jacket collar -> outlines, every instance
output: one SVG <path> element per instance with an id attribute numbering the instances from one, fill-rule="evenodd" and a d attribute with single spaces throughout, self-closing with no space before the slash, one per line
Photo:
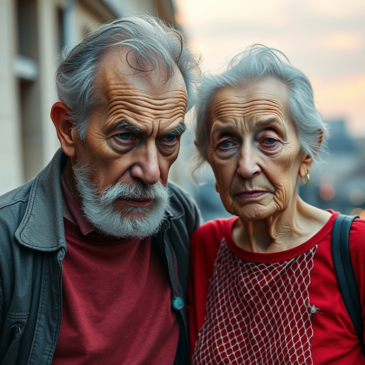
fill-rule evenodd
<path id="1" fill-rule="evenodd" d="M 34 180 L 31 189 L 25 214 L 15 234 L 16 237 L 21 244 L 30 248 L 42 251 L 54 251 L 62 247 L 66 248 L 63 219 L 63 209 L 61 183 L 61 175 L 62 167 L 66 161 L 67 157 L 60 148 L 56 153 L 51 161 L 37 176 Z"/>

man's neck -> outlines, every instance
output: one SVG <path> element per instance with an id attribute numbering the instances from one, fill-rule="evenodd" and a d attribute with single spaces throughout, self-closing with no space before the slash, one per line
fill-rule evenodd
<path id="1" fill-rule="evenodd" d="M 64 180 L 69 191 L 75 200 L 79 207 L 81 207 L 82 203 L 81 198 L 78 192 L 75 181 L 74 175 L 70 158 L 68 158 L 65 166 L 64 167 L 61 175 Z"/>

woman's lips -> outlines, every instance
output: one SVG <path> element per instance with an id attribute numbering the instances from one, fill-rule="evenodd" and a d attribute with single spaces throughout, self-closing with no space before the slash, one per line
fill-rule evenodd
<path id="1" fill-rule="evenodd" d="M 124 199 L 124 200 L 128 205 L 141 207 L 142 206 L 149 206 L 152 201 L 152 199 L 140 198 L 136 198 L 132 199 Z"/>
<path id="2" fill-rule="evenodd" d="M 249 199 L 258 198 L 268 193 L 268 191 L 258 190 L 254 190 L 250 191 L 246 191 L 236 194 L 237 197 L 244 199 Z"/>

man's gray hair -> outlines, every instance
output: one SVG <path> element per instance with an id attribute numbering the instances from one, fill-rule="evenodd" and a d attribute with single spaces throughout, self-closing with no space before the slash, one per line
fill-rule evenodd
<path id="1" fill-rule="evenodd" d="M 308 78 L 299 70 L 291 65 L 286 57 L 281 51 L 258 44 L 255 44 L 233 58 L 229 64 L 227 70 L 218 75 L 207 74 L 199 88 L 195 113 L 196 133 L 196 140 L 198 152 L 192 168 L 193 173 L 207 160 L 208 146 L 208 132 L 206 128 L 209 117 L 209 102 L 214 93 L 220 89 L 229 86 L 234 87 L 252 81 L 260 80 L 272 77 L 278 79 L 286 85 L 289 91 L 289 105 L 290 115 L 295 125 L 302 150 L 316 161 L 320 160 L 324 145 L 322 142 L 322 149 L 319 142 L 322 137 L 326 137 L 327 128 L 320 114 L 315 108 L 312 88 Z"/>
<path id="2" fill-rule="evenodd" d="M 83 41 L 77 45 L 66 55 L 64 54 L 56 74 L 56 87 L 59 100 L 65 104 L 70 109 L 69 116 L 70 120 L 74 125 L 80 137 L 84 140 L 87 126 L 93 107 L 98 104 L 97 86 L 96 88 L 95 81 L 100 63 L 107 51 L 116 47 L 128 47 L 127 60 L 129 66 L 137 72 L 143 72 L 148 73 L 160 67 L 164 68 L 166 72 L 166 81 L 172 78 L 177 66 L 184 79 L 188 96 L 187 111 L 195 104 L 195 92 L 194 87 L 196 79 L 199 75 L 198 61 L 194 58 L 185 45 L 182 35 L 177 31 L 171 28 L 158 19 L 147 15 L 140 15 L 123 18 L 103 25 L 97 30 L 87 35 Z"/>

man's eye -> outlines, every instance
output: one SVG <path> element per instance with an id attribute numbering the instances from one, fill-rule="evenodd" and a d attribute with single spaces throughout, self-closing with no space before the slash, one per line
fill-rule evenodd
<path id="1" fill-rule="evenodd" d="M 132 135 L 132 134 L 127 132 L 125 133 L 121 133 L 117 135 L 118 138 L 122 140 L 126 141 L 131 139 Z"/>
<path id="2" fill-rule="evenodd" d="M 162 140 L 165 142 L 170 143 L 175 142 L 177 140 L 177 136 L 175 135 L 167 135 L 165 136 L 164 136 Z"/>

